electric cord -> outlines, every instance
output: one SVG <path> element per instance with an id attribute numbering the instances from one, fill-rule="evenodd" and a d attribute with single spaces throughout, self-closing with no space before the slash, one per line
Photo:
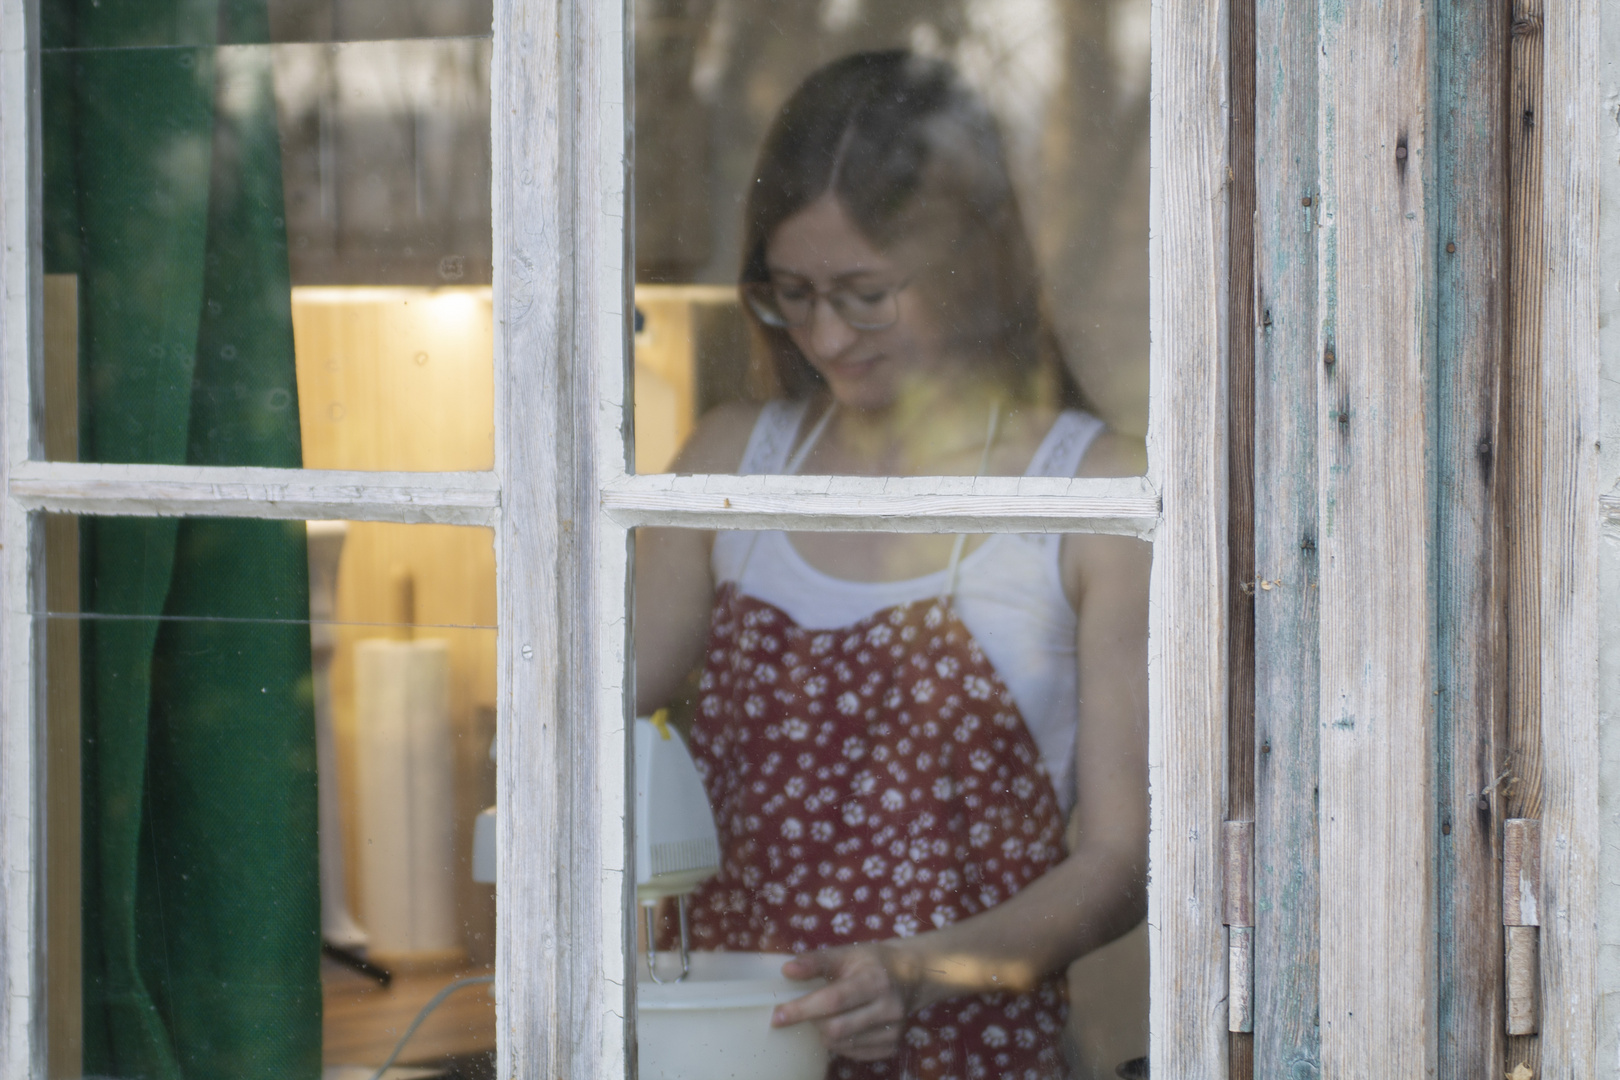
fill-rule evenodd
<path id="1" fill-rule="evenodd" d="M 372 1075 L 371 1080 L 381 1080 L 386 1072 L 394 1063 L 423 1022 L 438 1007 L 454 992 L 468 986 L 493 983 L 494 979 L 493 975 L 483 975 L 457 979 L 444 987 L 422 1008 L 404 1033 L 383 1065 Z"/>

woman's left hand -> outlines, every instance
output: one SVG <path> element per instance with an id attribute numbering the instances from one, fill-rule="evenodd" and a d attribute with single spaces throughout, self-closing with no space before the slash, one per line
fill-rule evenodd
<path id="1" fill-rule="evenodd" d="M 833 1053 L 858 1061 L 881 1061 L 896 1055 L 917 989 L 917 975 L 906 973 L 915 966 L 893 948 L 878 943 L 822 950 L 797 957 L 783 965 L 783 974 L 792 979 L 826 978 L 828 985 L 778 1007 L 772 1015 L 772 1026 L 783 1027 L 802 1022 L 815 1022 L 824 1044 Z"/>

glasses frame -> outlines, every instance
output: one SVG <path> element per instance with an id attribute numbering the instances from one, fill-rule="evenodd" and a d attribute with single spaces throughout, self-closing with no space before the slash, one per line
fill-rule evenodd
<path id="1" fill-rule="evenodd" d="M 851 286 L 842 283 L 824 291 L 806 280 L 805 284 L 812 293 L 809 312 L 803 320 L 794 323 L 769 306 L 763 294 L 777 289 L 776 282 L 769 280 L 743 283 L 740 290 L 743 298 L 757 318 L 767 326 L 788 330 L 801 329 L 814 323 L 816 307 L 824 300 L 844 324 L 858 332 L 874 332 L 890 328 L 899 321 L 898 295 L 911 285 L 915 278 L 913 273 L 888 288 L 886 299 L 894 305 L 892 315 L 885 321 L 877 323 L 857 322 L 851 319 L 836 299 L 838 294 L 851 292 Z"/>

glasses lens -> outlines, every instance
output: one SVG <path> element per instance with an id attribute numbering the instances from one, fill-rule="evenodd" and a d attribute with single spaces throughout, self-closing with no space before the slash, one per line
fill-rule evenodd
<path id="1" fill-rule="evenodd" d="M 796 326 L 802 323 L 791 322 L 779 303 L 775 287 L 771 283 L 755 282 L 746 284 L 743 289 L 743 295 L 749 307 L 760 321 L 766 325 L 781 328 Z"/>
<path id="2" fill-rule="evenodd" d="M 839 315 L 851 328 L 859 330 L 874 330 L 886 328 L 894 323 L 897 317 L 896 293 L 898 289 L 886 286 L 881 288 L 863 287 L 837 289 L 828 297 Z"/>

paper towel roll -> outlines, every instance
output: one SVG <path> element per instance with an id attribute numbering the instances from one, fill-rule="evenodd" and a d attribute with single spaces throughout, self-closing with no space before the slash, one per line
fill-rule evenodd
<path id="1" fill-rule="evenodd" d="M 454 759 L 449 704 L 449 643 L 433 639 L 404 641 L 372 639 L 356 643 L 355 682 L 362 916 L 373 956 L 448 963 L 462 952 L 455 906 L 457 880 L 454 859 Z"/>

